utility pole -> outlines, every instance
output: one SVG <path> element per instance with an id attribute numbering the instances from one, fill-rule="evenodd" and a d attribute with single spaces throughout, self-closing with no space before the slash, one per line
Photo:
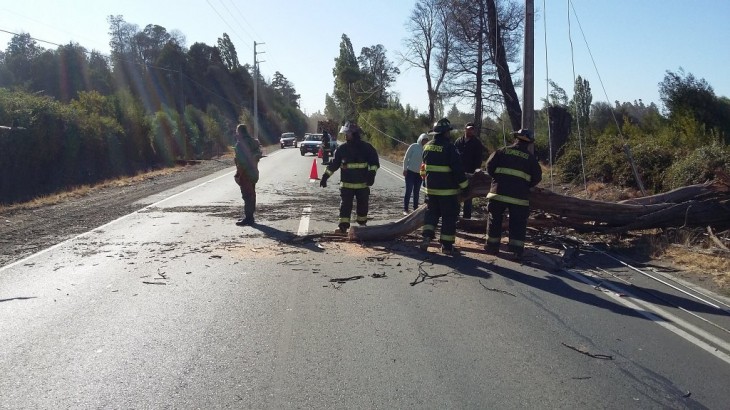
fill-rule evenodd
<path id="1" fill-rule="evenodd" d="M 257 56 L 266 52 L 257 52 L 257 45 L 262 45 L 266 43 L 258 43 L 254 40 L 254 74 L 253 78 L 254 86 L 254 100 L 253 104 L 254 112 L 254 138 L 258 139 L 258 113 L 257 90 L 258 77 L 259 75 L 258 64 L 264 61 L 258 61 Z"/>
<path id="2" fill-rule="evenodd" d="M 525 24 L 524 59 L 524 70 L 522 122 L 522 128 L 530 129 L 534 134 L 534 39 L 534 0 L 525 0 Z"/>

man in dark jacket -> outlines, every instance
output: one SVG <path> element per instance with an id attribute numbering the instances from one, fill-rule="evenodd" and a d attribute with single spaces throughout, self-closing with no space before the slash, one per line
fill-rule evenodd
<path id="1" fill-rule="evenodd" d="M 439 219 L 442 219 L 440 239 L 442 253 L 449 255 L 457 254 L 454 245 L 455 241 L 456 223 L 458 218 L 459 208 L 458 196 L 461 190 L 467 189 L 468 183 L 458 154 L 450 139 L 450 131 L 453 129 L 448 119 L 444 118 L 434 124 L 433 130 L 428 134 L 435 135 L 424 147 L 421 175 L 425 178 L 425 191 L 427 198 L 427 208 L 422 233 L 423 239 L 420 246 L 421 250 L 427 250 L 431 240 L 434 238 Z"/>
<path id="2" fill-rule="evenodd" d="M 487 196 L 488 200 L 488 219 L 485 249 L 488 253 L 498 255 L 501 240 L 503 215 L 505 210 L 509 210 L 509 238 L 508 247 L 515 257 L 519 258 L 523 254 L 529 210 L 529 190 L 540 182 L 542 177 L 542 170 L 533 152 L 534 137 L 532 131 L 527 129 L 522 129 L 513 133 L 515 140 L 514 144 L 500 149 L 494 152 L 487 161 L 487 172 L 492 178 L 490 192 Z"/>
<path id="3" fill-rule="evenodd" d="M 237 226 L 254 225 L 254 215 L 256 204 L 256 198 L 255 185 L 259 179 L 258 162 L 263 156 L 259 141 L 251 136 L 244 124 L 239 124 L 236 129 L 236 134 L 235 157 L 236 173 L 233 178 L 239 186 L 244 204 L 244 217 L 236 222 Z"/>
<path id="4" fill-rule="evenodd" d="M 486 149 L 482 143 L 476 135 L 476 129 L 473 123 L 466 123 L 464 135 L 456 140 L 454 144 L 460 157 L 463 168 L 466 173 L 472 173 L 481 168 L 482 162 L 486 157 Z M 470 219 L 472 215 L 473 204 L 471 197 L 463 202 L 463 218 Z"/>
<path id="5" fill-rule="evenodd" d="M 346 142 L 339 146 L 328 166 L 320 182 L 320 187 L 326 187 L 328 178 L 341 167 L 340 189 L 341 201 L 339 211 L 338 231 L 345 234 L 350 227 L 353 199 L 357 200 L 356 209 L 356 220 L 359 225 L 366 225 L 368 216 L 370 187 L 374 182 L 379 165 L 378 155 L 374 147 L 361 139 L 362 130 L 354 122 L 348 121 L 340 128 L 340 133 L 344 133 L 346 137 Z"/>

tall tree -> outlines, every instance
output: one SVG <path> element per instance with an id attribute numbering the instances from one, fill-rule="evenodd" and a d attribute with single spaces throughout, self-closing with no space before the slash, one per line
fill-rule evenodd
<path id="1" fill-rule="evenodd" d="M 406 24 L 409 36 L 404 40 L 406 51 L 399 56 L 409 65 L 423 70 L 427 88 L 429 123 L 433 123 L 435 119 L 437 101 L 442 99 L 441 87 L 447 79 L 449 73 L 448 64 L 453 41 L 447 21 L 446 1 L 441 0 L 418 0 Z"/>
<path id="2" fill-rule="evenodd" d="M 579 75 L 575 80 L 573 101 L 572 108 L 579 129 L 586 134 L 587 139 L 590 139 L 591 133 L 588 126 L 589 125 L 590 113 L 592 101 L 592 95 L 589 81 L 584 79 Z"/>
<path id="3" fill-rule="evenodd" d="M 521 127 L 521 109 L 515 86 L 521 81 L 513 81 L 510 63 L 518 61 L 518 53 L 521 48 L 522 30 L 524 18 L 524 9 L 513 0 L 449 0 L 450 20 L 453 26 L 452 32 L 456 40 L 451 65 L 455 80 L 450 83 L 452 94 L 473 96 L 475 111 L 475 121 L 481 122 L 482 113 L 482 103 L 493 105 L 503 102 L 513 128 L 517 129 Z M 485 84 L 494 84 L 499 94 L 482 91 Z"/>
<path id="4" fill-rule="evenodd" d="M 235 47 L 227 33 L 223 33 L 223 36 L 217 40 L 217 44 L 224 64 L 229 71 L 231 71 L 239 67 L 240 65 L 239 61 Z"/>
<path id="5" fill-rule="evenodd" d="M 277 70 L 274 75 L 271 83 L 271 87 L 280 94 L 286 103 L 294 107 L 299 108 L 299 103 L 300 95 L 296 93 L 294 86 L 290 83 L 286 77 Z"/>
<path id="6" fill-rule="evenodd" d="M 5 65 L 13 77 L 14 84 L 20 84 L 30 81 L 33 71 L 33 60 L 37 58 L 42 53 L 43 49 L 37 45 L 36 41 L 31 37 L 29 33 L 22 33 L 13 36 L 8 44 L 5 55 Z"/>
<path id="7" fill-rule="evenodd" d="M 358 112 L 356 97 L 353 87 L 362 80 L 362 75 L 352 44 L 349 38 L 346 34 L 342 34 L 339 55 L 335 60 L 335 67 L 333 68 L 334 84 L 333 98 L 340 108 L 339 111 L 345 116 L 336 120 L 356 119 Z"/>
<path id="8" fill-rule="evenodd" d="M 685 73 L 681 67 L 678 73 L 667 71 L 663 80 L 659 85 L 660 98 L 664 106 L 665 112 L 671 120 L 687 116 L 694 118 L 709 129 L 716 129 L 726 136 L 730 135 L 730 119 L 723 103 L 715 94 L 713 88 L 703 79 L 697 79 L 692 73 Z"/>
<path id="9" fill-rule="evenodd" d="M 395 78 L 401 71 L 391 63 L 387 58 L 385 49 L 383 45 L 379 44 L 374 46 L 362 48 L 358 61 L 362 75 L 361 82 L 369 88 L 357 91 L 361 94 L 367 94 L 363 99 L 363 109 L 378 108 L 385 108 L 388 104 L 389 97 L 388 88 L 395 80 Z"/>

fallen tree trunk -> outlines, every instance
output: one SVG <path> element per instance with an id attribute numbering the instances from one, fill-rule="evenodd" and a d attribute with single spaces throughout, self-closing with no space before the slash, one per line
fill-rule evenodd
<path id="1" fill-rule="evenodd" d="M 730 178 L 726 173 L 718 172 L 717 179 L 712 182 L 684 187 L 669 192 L 648 197 L 618 202 L 605 202 L 578 198 L 558 194 L 543 188 L 532 188 L 530 203 L 533 214 L 543 214 L 546 220 L 530 222 L 531 224 L 545 226 L 561 226 L 574 229 L 579 232 L 615 233 L 656 228 L 679 227 L 710 227 L 721 230 L 730 227 Z M 382 225 L 352 227 L 348 235 L 349 239 L 357 241 L 390 240 L 414 231 L 422 226 L 425 213 L 425 205 L 421 205 L 417 210 L 400 220 Z M 463 199 L 486 196 L 491 186 L 491 179 L 486 173 L 478 172 L 469 177 L 469 190 Z"/>

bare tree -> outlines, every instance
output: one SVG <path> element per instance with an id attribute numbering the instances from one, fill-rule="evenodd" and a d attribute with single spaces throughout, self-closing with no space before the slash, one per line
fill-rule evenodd
<path id="1" fill-rule="evenodd" d="M 413 67 L 421 68 L 424 72 L 427 86 L 429 122 L 433 122 L 435 118 L 436 107 L 442 98 L 441 88 L 448 76 L 448 64 L 453 40 L 447 23 L 446 0 L 419 0 L 416 4 L 406 25 L 410 36 L 404 40 L 406 52 L 399 55 L 407 63 Z"/>
<path id="2" fill-rule="evenodd" d="M 474 121 L 480 127 L 485 105 L 489 107 L 503 103 L 511 124 L 517 130 L 521 125 L 521 110 L 515 87 L 520 81 L 513 81 L 508 62 L 518 61 L 518 54 L 521 48 L 522 33 L 521 29 L 525 11 L 512 0 L 449 0 L 449 19 L 454 40 L 449 69 L 453 76 L 448 85 L 449 96 L 453 98 L 473 98 Z"/>

